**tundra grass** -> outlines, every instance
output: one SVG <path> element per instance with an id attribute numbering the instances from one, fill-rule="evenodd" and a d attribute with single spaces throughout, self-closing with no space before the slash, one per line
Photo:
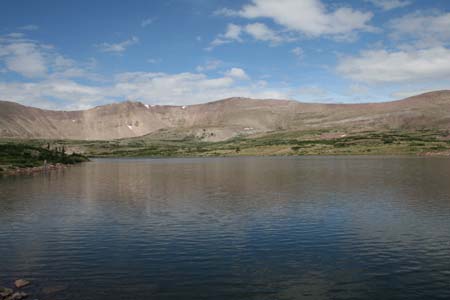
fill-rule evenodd
<path id="1" fill-rule="evenodd" d="M 391 130 L 389 131 L 364 131 L 352 133 L 325 131 L 276 132 L 258 136 L 238 137 L 223 142 L 207 142 L 194 137 L 185 137 L 181 139 L 159 140 L 149 139 L 145 137 L 107 141 L 50 141 L 53 145 L 66 147 L 69 151 L 73 149 L 92 157 L 198 157 L 221 156 L 248 156 L 271 155 L 421 155 L 425 154 L 444 155 L 450 154 L 450 135 L 448 131 L 432 130 L 421 130 L 411 131 Z M 26 142 L 36 147 L 45 146 L 49 141 L 35 140 Z"/>
<path id="2" fill-rule="evenodd" d="M 73 164 L 86 161 L 89 159 L 83 155 L 74 153 L 70 154 L 65 153 L 61 148 L 52 150 L 46 149 L 38 145 L 20 143 L 4 142 L 0 144 L 0 173 L 9 169 L 16 168 L 26 168 L 42 166 L 46 162 L 50 164 L 55 164 L 59 163 L 64 164 Z"/>

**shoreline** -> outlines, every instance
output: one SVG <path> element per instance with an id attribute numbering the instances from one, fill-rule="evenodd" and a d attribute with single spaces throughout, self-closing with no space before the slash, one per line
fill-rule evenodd
<path id="1" fill-rule="evenodd" d="M 386 153 L 348 154 L 332 154 L 317 154 L 295 155 L 227 155 L 193 156 L 95 156 L 89 157 L 92 161 L 99 160 L 138 160 L 149 159 L 156 160 L 199 159 L 213 159 L 226 158 L 233 159 L 256 158 L 311 158 L 342 157 L 340 158 L 349 157 L 360 158 L 381 157 L 402 158 L 400 157 L 419 158 L 441 158 L 443 159 L 450 158 L 450 154 L 419 153 L 413 154 L 392 153 L 390 154 Z"/>
<path id="2" fill-rule="evenodd" d="M 4 144 L 0 144 L 0 176 L 12 176 L 26 174 L 33 174 L 62 169 L 66 168 L 69 165 L 89 161 L 89 160 L 86 156 L 75 153 L 69 154 L 66 153 L 64 146 L 51 149 L 48 143 L 47 147 L 27 144 L 22 144 L 6 143 Z"/>
<path id="3" fill-rule="evenodd" d="M 332 156 L 345 157 L 353 156 L 358 157 L 383 156 L 398 157 L 431 157 L 450 158 L 450 152 L 427 152 L 423 153 L 408 154 L 394 153 L 385 153 L 381 154 L 371 153 L 364 154 L 358 153 L 354 154 L 348 153 L 345 154 L 341 153 L 313 154 L 297 155 L 231 155 L 208 155 L 206 156 L 202 155 L 194 156 L 196 155 L 188 156 L 90 156 L 89 159 L 169 159 L 192 158 L 234 158 L 257 157 L 266 157 L 264 158 L 273 157 L 275 158 L 280 157 L 328 157 Z M 0 176 L 8 176 L 29 175 L 51 171 L 62 170 L 74 165 L 75 164 L 69 164 L 57 163 L 55 164 L 47 164 L 46 166 L 26 167 L 14 167 L 4 170 L 0 170 Z"/>
<path id="4" fill-rule="evenodd" d="M 54 164 L 48 164 L 45 166 L 29 167 L 23 168 L 19 167 L 15 167 L 6 170 L 0 171 L 0 176 L 11 176 L 26 175 L 30 175 L 38 173 L 45 173 L 51 171 L 52 171 L 65 169 L 74 164 L 67 164 L 58 163 Z"/>
<path id="5" fill-rule="evenodd" d="M 162 156 L 140 155 L 130 155 L 126 156 L 116 155 L 97 155 L 87 156 L 91 159 L 142 159 L 146 158 L 153 159 L 165 159 L 194 158 L 231 158 L 254 157 L 317 157 L 338 156 L 342 157 L 349 156 L 361 157 L 378 156 L 387 156 L 400 157 L 404 156 L 413 157 L 450 157 L 450 151 L 446 151 L 442 152 L 430 152 L 408 153 L 378 153 L 374 152 L 360 153 L 328 153 L 306 154 L 263 154 L 259 155 L 251 154 L 235 154 L 231 155 L 227 154 L 217 155 L 174 155 Z"/>

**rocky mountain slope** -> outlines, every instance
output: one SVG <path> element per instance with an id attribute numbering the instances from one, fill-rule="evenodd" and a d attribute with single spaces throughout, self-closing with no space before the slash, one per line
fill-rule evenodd
<path id="1" fill-rule="evenodd" d="M 151 135 L 164 137 L 171 134 L 181 136 L 193 135 L 209 141 L 220 141 L 239 135 L 249 135 L 282 130 L 300 130 L 337 129 L 343 131 L 377 130 L 388 129 L 450 129 L 450 91 L 438 91 L 420 95 L 397 101 L 380 103 L 350 104 L 326 104 L 306 103 L 284 100 L 260 100 L 241 98 L 232 98 L 203 104 L 184 106 L 168 106 L 148 105 L 138 102 L 125 102 L 106 105 L 82 111 L 53 111 L 24 106 L 13 102 L 0 101 L 0 138 L 40 138 L 90 140 L 107 140 Z"/>

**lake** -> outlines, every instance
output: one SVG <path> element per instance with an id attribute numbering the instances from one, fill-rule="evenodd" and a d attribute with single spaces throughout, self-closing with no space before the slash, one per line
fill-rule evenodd
<path id="1" fill-rule="evenodd" d="M 231 299 L 450 299 L 450 159 L 415 157 L 255 157 L 250 158 L 158 159 L 97 159 L 92 162 L 45 174 L 0 178 L 0 286 L 11 286 L 13 279 L 24 278 L 33 282 L 27 290 L 41 300 L 76 299 Z"/>

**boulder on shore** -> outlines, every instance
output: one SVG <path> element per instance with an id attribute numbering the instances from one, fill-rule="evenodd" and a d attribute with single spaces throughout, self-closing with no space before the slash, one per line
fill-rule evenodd
<path id="1" fill-rule="evenodd" d="M 13 290 L 5 287 L 0 287 L 0 299 L 1 299 L 5 298 L 11 295 L 12 293 L 13 295 Z"/>
<path id="2" fill-rule="evenodd" d="M 16 292 L 11 295 L 3 299 L 6 300 L 20 300 L 24 299 L 29 296 L 26 293 L 22 292 Z"/>
<path id="3" fill-rule="evenodd" d="M 16 287 L 17 288 L 21 288 L 30 284 L 30 282 L 26 280 L 22 279 L 19 279 L 14 282 L 14 283 Z"/>

